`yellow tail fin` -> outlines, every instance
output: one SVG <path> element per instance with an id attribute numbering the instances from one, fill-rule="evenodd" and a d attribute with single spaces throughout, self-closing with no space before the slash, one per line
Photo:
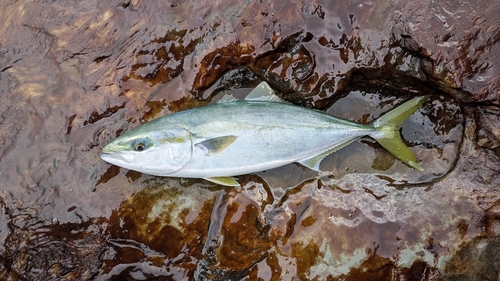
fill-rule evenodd
<path id="1" fill-rule="evenodd" d="M 411 150 L 402 142 L 399 130 L 403 122 L 419 108 L 430 96 L 424 96 L 420 97 L 417 97 L 404 103 L 372 122 L 371 125 L 377 131 L 369 136 L 372 137 L 387 150 L 398 159 L 407 165 L 418 170 L 423 170 L 422 166 L 419 164 L 417 159 Z"/>

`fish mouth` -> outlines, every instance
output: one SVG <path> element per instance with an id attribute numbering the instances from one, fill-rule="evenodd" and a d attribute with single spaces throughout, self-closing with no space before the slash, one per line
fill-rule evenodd
<path id="1" fill-rule="evenodd" d="M 109 146 L 105 146 L 102 150 L 102 154 L 111 154 L 113 151 L 112 150 L 107 147 Z"/>
<path id="2" fill-rule="evenodd" d="M 136 155 L 129 153 L 125 153 L 127 154 L 121 153 L 108 153 L 103 149 L 101 156 L 100 154 L 101 159 L 105 161 L 113 164 L 118 165 L 125 163 L 129 164 L 134 162 L 135 156 Z"/>
<path id="3" fill-rule="evenodd" d="M 105 154 L 110 154 L 119 153 L 120 151 L 121 150 L 117 150 L 116 147 L 109 144 L 105 146 L 102 149 L 102 153 Z"/>

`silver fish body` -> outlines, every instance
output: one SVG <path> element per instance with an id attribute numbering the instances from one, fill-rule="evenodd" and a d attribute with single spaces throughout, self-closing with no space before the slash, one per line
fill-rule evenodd
<path id="1" fill-rule="evenodd" d="M 103 150 L 102 159 L 116 165 L 148 174 L 160 176 L 196 178 L 203 178 L 225 185 L 237 185 L 236 181 L 230 177 L 271 169 L 296 162 L 315 170 L 319 170 L 319 164 L 324 157 L 365 135 L 371 136 L 408 165 L 417 169 L 421 168 L 412 152 L 402 143 L 398 131 L 403 120 L 421 106 L 426 97 L 416 98 L 406 104 L 405 108 L 388 112 L 389 117 L 383 117 L 366 126 L 345 120 L 317 111 L 279 101 L 267 84 L 262 83 L 244 100 L 237 101 L 232 100 L 179 112 L 146 123 L 124 134 L 106 146 Z"/>

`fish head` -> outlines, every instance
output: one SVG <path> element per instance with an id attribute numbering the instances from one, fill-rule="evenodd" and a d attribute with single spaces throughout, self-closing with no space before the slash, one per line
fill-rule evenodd
<path id="1" fill-rule="evenodd" d="M 178 171 L 188 163 L 192 159 L 193 146 L 190 132 L 182 127 L 173 127 L 161 130 L 156 130 L 153 128 L 148 128 L 147 123 L 122 135 L 105 146 L 102 151 L 101 158 L 110 163 L 125 168 L 147 174 L 165 176 Z"/>

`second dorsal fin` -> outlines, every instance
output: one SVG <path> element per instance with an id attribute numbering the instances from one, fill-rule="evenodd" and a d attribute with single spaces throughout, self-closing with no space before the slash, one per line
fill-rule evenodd
<path id="1" fill-rule="evenodd" d="M 272 88 L 265 82 L 261 82 L 258 86 L 249 93 L 245 98 L 245 100 L 254 101 L 261 101 L 280 102 L 284 102 L 282 99 L 277 96 Z"/>

